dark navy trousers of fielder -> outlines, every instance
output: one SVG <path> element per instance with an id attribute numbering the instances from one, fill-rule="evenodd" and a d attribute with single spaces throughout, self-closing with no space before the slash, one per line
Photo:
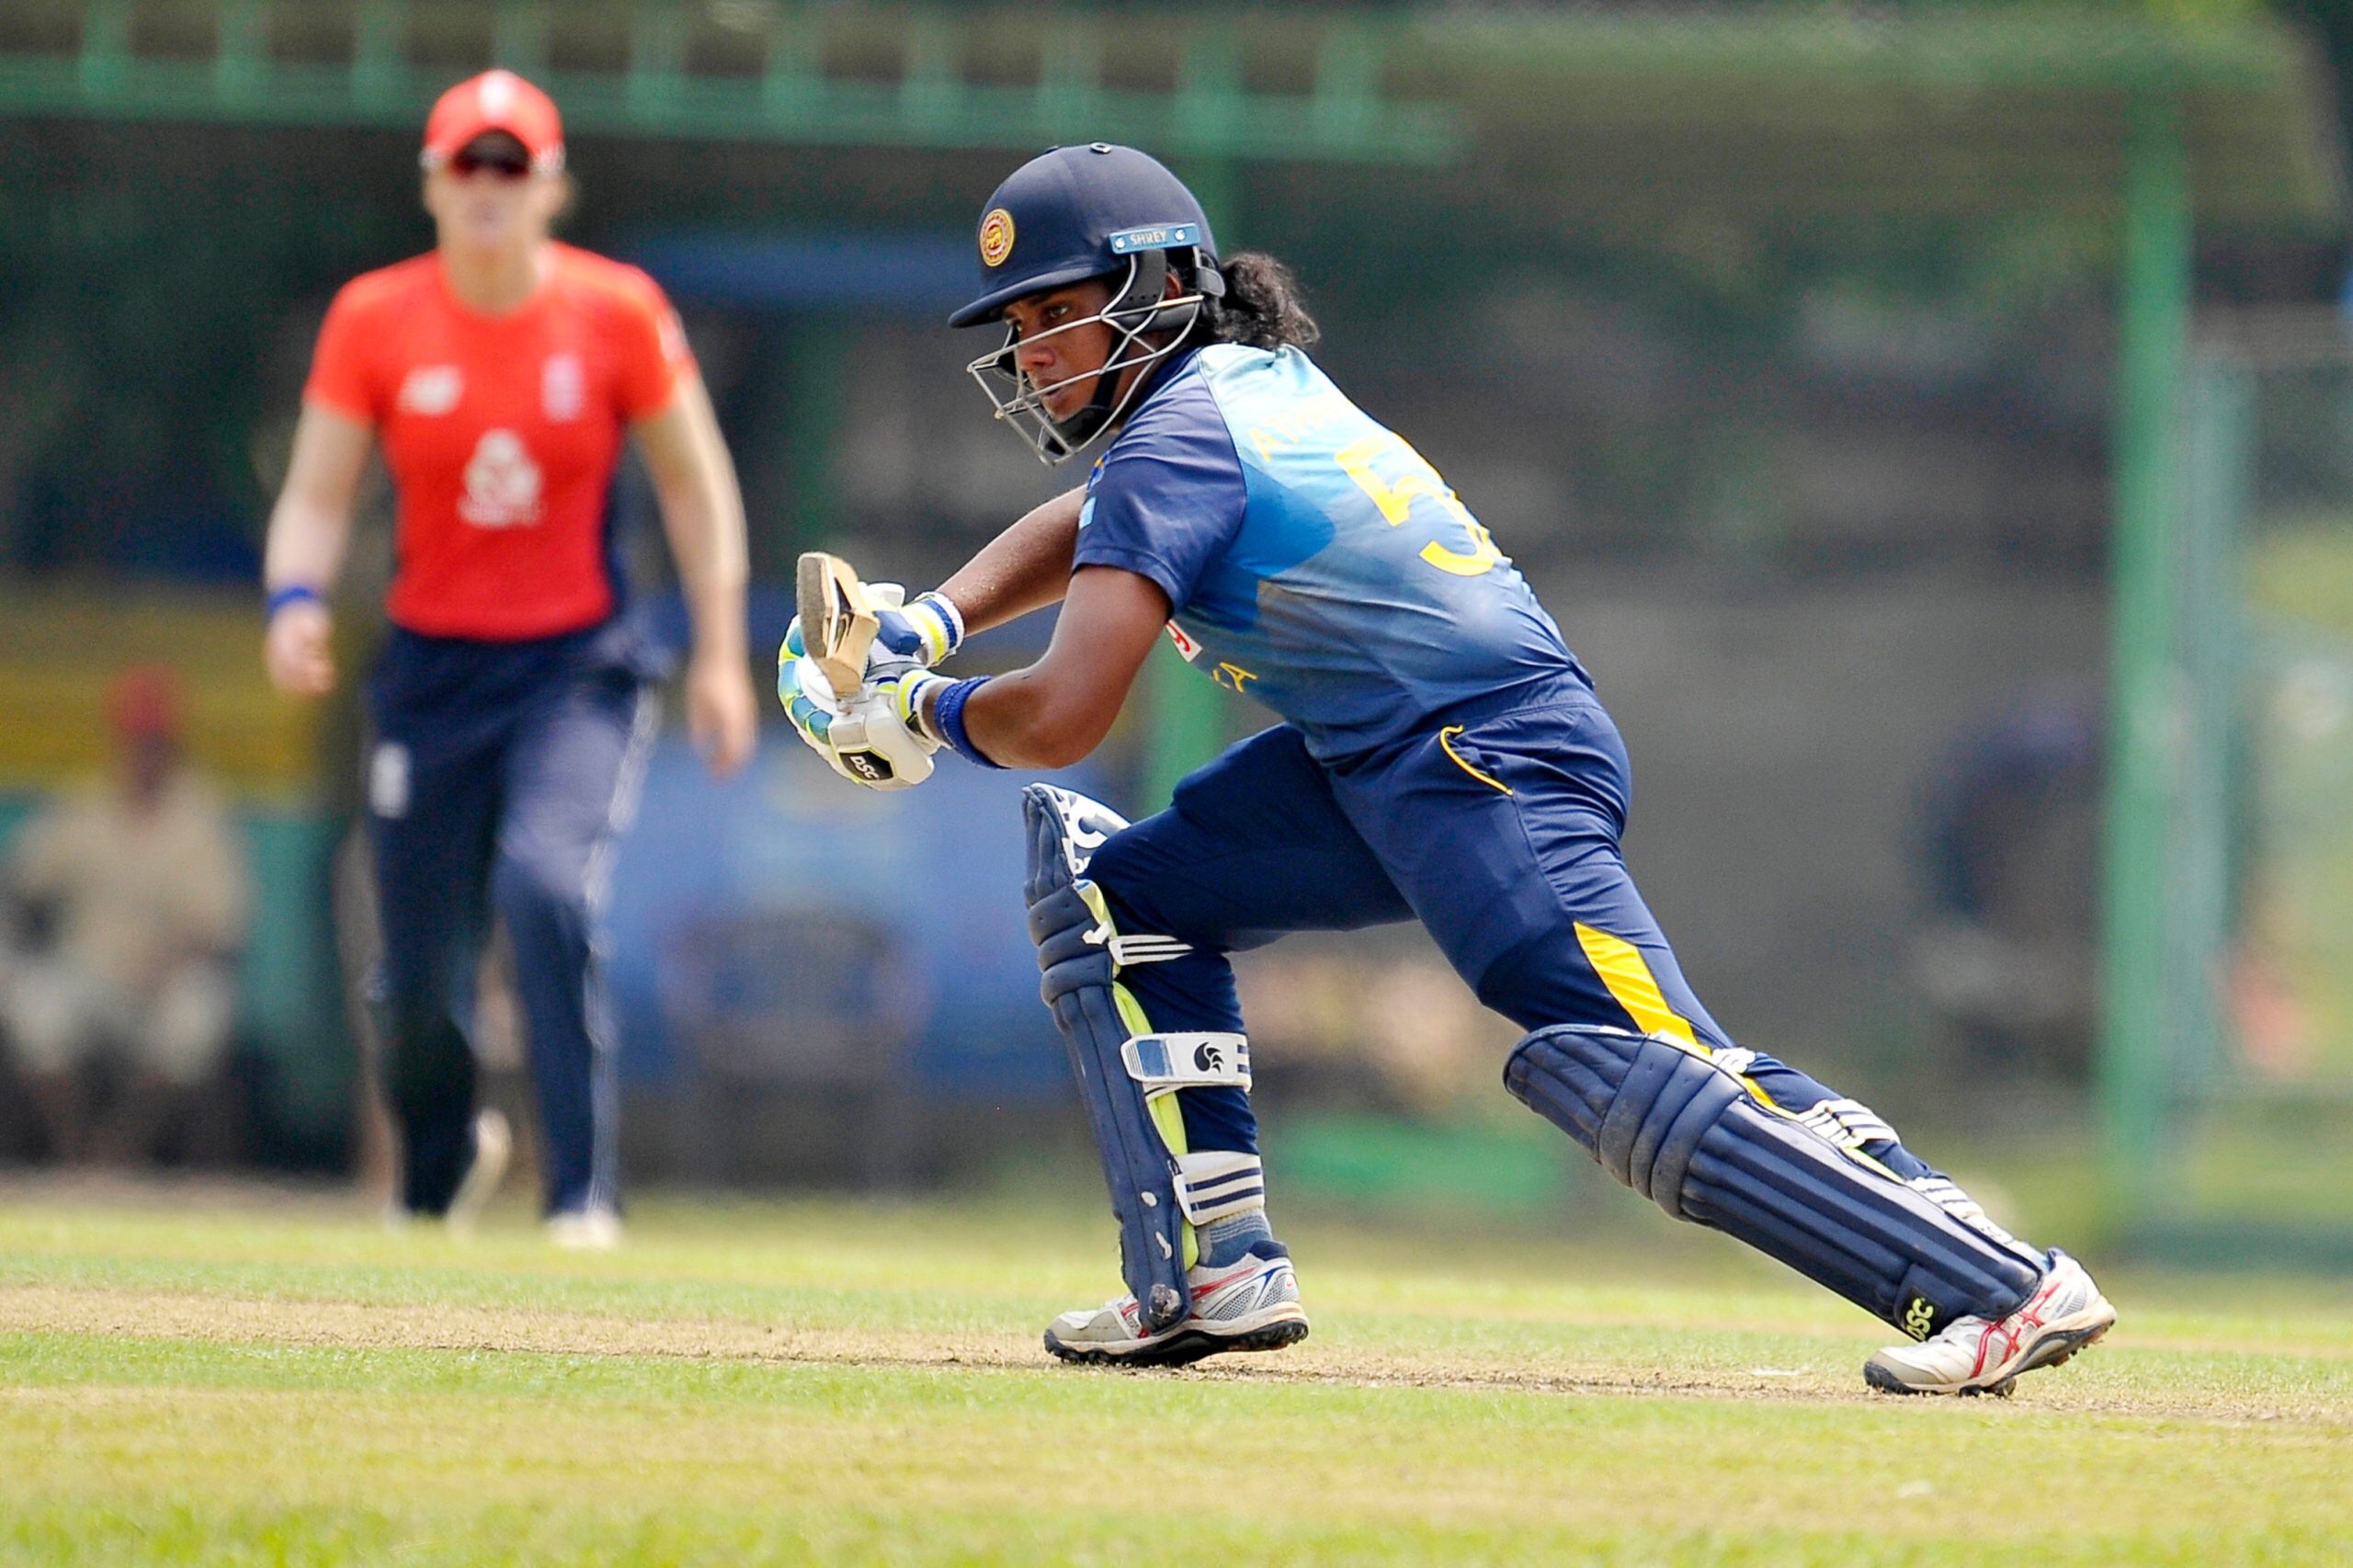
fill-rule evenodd
<path id="1" fill-rule="evenodd" d="M 1733 1045 L 1700 1005 L 1626 869 L 1620 848 L 1631 788 L 1627 756 L 1615 724 L 1584 681 L 1565 676 L 1534 695 L 1524 689 L 1433 716 L 1418 735 L 1327 765 L 1312 757 L 1299 731 L 1279 725 L 1241 742 L 1180 782 L 1169 809 L 1111 836 L 1088 867 L 1122 933 L 1172 935 L 1196 949 L 1181 960 L 1125 967 L 1120 975 L 1157 1030 L 1245 1030 L 1227 953 L 1257 947 L 1288 931 L 1351 929 L 1417 918 L 1483 1003 L 1527 1030 L 1564 1023 L 1649 1030 L 1660 1022 L 1643 989 L 1711 1049 Z M 1190 1148 L 1256 1151 L 1256 1122 L 1246 1094 L 1238 1088 L 1191 1088 L 1179 1094 Z M 1743 1073 L 1779 1105 L 1800 1111 L 1838 1097 L 1808 1075 L 1759 1053 Z M 1864 1147 L 1904 1180 L 1936 1174 L 1889 1136 Z"/>
<path id="2" fill-rule="evenodd" d="M 446 1210 L 472 1159 L 474 1062 L 470 1038 L 477 961 L 493 911 L 507 928 L 545 1153 L 548 1213 L 617 1206 L 617 1081 L 599 977 L 596 931 L 612 841 L 630 808 L 651 735 L 654 701 L 626 631 L 614 626 L 529 642 L 498 644 L 392 631 L 369 693 L 376 736 L 367 780 L 385 951 L 371 989 L 386 1042 L 385 1082 L 404 1149 L 404 1205 L 417 1213 Z"/>

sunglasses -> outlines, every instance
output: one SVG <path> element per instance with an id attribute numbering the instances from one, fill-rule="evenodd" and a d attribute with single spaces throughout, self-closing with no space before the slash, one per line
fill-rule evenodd
<path id="1" fill-rule="evenodd" d="M 523 151 L 513 149 L 494 149 L 478 150 L 468 146 L 449 157 L 448 167 L 452 174 L 460 178 L 470 177 L 479 173 L 486 173 L 501 180 L 517 180 L 528 176 L 532 171 L 530 158 Z"/>

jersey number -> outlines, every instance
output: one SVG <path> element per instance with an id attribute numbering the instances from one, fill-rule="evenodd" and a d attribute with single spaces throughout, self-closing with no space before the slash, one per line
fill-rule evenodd
<path id="1" fill-rule="evenodd" d="M 1407 521 L 1416 497 L 1431 497 L 1468 531 L 1472 548 L 1468 552 L 1450 550 L 1434 540 L 1420 551 L 1420 558 L 1441 571 L 1465 577 L 1485 574 L 1505 559 L 1489 533 L 1471 514 L 1436 472 L 1404 438 L 1387 431 L 1347 446 L 1335 454 L 1336 462 L 1372 500 L 1392 528 Z M 1397 476 L 1392 480 L 1383 478 L 1375 466 L 1386 467 Z"/>

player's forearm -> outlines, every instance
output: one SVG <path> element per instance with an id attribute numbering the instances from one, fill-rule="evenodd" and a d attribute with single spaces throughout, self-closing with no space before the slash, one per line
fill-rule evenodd
<path id="1" fill-rule="evenodd" d="M 1087 756 L 1107 735 L 1119 709 L 1091 701 L 1091 694 L 1061 690 L 1034 666 L 989 680 L 972 692 L 962 711 L 962 723 L 971 742 L 986 758 L 1005 767 L 1056 768 L 1072 766 Z"/>
<path id="2" fill-rule="evenodd" d="M 688 375 L 668 404 L 631 427 L 645 459 L 692 625 L 695 657 L 741 663 L 745 659 L 745 599 L 747 567 L 745 519 L 738 479 L 706 391 L 699 379 Z"/>
<path id="3" fill-rule="evenodd" d="M 740 567 L 730 573 L 720 567 L 694 573 L 681 564 L 682 589 L 692 624 L 694 657 L 741 663 L 747 659 L 745 636 L 745 582 Z"/>
<path id="4" fill-rule="evenodd" d="M 1040 506 L 1007 528 L 937 590 L 957 608 L 968 634 L 990 629 L 1060 601 L 1066 591 L 1073 566 L 1083 490 L 1074 489 Z"/>
<path id="5" fill-rule="evenodd" d="M 324 596 L 332 588 L 346 559 L 360 477 L 374 437 L 370 425 L 317 403 L 306 403 L 297 422 L 287 473 L 270 519 L 265 551 L 264 585 L 273 596 L 290 588 Z"/>
<path id="6" fill-rule="evenodd" d="M 279 498 L 268 524 L 263 576 L 266 592 L 301 587 L 324 596 L 333 587 L 347 552 L 351 524 L 350 508 L 329 506 L 289 493 Z"/>
<path id="7" fill-rule="evenodd" d="M 743 515 L 731 468 L 660 496 L 661 510 L 692 626 L 696 657 L 742 662 L 745 657 L 745 588 L 747 569 Z"/>
<path id="8" fill-rule="evenodd" d="M 928 696 L 924 717 L 928 732 L 977 759 L 1004 767 L 1059 767 L 1073 765 L 1091 753 L 1107 735 L 1170 612 L 1167 596 L 1152 580 L 1119 568 L 1096 566 L 1080 569 L 1071 579 L 1051 645 L 1038 663 L 1003 676 L 960 683 L 940 682 Z M 943 718 L 941 703 L 949 702 L 953 711 Z"/>

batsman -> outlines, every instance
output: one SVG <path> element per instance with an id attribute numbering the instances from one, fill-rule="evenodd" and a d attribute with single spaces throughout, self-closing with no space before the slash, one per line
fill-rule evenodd
<path id="1" fill-rule="evenodd" d="M 1054 1320 L 1044 1345 L 1067 1360 L 1159 1366 L 1295 1344 L 1310 1327 L 1290 1256 L 1273 1232 L 1251 1100 L 1251 1053 L 1228 956 L 1290 933 L 1419 920 L 1481 1000 L 1528 1031 L 1504 1066 L 1507 1090 L 1670 1215 L 1734 1236 L 1855 1303 L 1907 1336 L 1864 1364 L 1870 1386 L 1901 1393 L 2007 1393 L 2019 1374 L 2062 1361 L 2105 1333 L 2116 1314 L 2077 1260 L 2008 1234 L 1864 1106 L 1729 1037 L 1700 1004 L 1620 858 L 1631 782 L 1625 748 L 1586 670 L 1490 532 L 1406 441 L 1360 411 L 1306 354 L 1318 335 L 1287 268 L 1262 254 L 1221 257 L 1201 206 L 1170 172 L 1142 152 L 1101 143 L 1052 150 L 1016 169 L 985 202 L 977 230 L 979 290 L 949 324 L 1001 326 L 1003 344 L 970 365 L 1003 420 L 1050 466 L 1099 447 L 1086 483 L 1017 521 L 938 590 L 904 604 L 823 557 L 803 565 L 803 615 L 786 642 L 779 689 L 798 731 L 848 779 L 881 790 L 921 783 L 944 747 L 979 767 L 1063 767 L 1103 740 L 1163 627 L 1195 671 L 1282 717 L 1182 780 L 1168 809 L 1131 825 L 1098 802 L 1042 784 L 1026 790 L 1029 927 L 1100 1153 L 1121 1238 L 1122 1297 Z M 1046 653 L 1010 675 L 956 680 L 937 671 L 967 634 L 1061 601 Z"/>

